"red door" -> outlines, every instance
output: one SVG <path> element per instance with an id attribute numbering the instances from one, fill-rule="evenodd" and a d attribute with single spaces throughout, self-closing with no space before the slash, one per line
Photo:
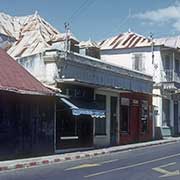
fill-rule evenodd
<path id="1" fill-rule="evenodd" d="M 132 115 L 131 119 L 132 123 L 132 129 L 133 141 L 135 142 L 139 141 L 139 134 L 140 130 L 139 127 L 140 129 L 139 121 L 140 123 L 139 112 L 139 106 L 137 105 L 133 105 L 132 108 L 132 112 L 131 116 Z"/>

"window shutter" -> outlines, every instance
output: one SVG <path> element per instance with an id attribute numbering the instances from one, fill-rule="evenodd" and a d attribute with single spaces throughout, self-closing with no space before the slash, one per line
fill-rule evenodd
<path id="1" fill-rule="evenodd" d="M 132 67 L 134 70 L 141 71 L 145 71 L 145 64 L 144 59 L 142 54 L 133 54 L 132 60 L 133 59 Z"/>

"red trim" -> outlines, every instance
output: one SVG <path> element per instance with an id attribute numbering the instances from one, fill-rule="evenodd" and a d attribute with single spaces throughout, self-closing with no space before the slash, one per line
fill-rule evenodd
<path id="1" fill-rule="evenodd" d="M 138 142 L 147 141 L 152 140 L 152 121 L 149 111 L 149 106 L 152 106 L 152 96 L 150 95 L 145 94 L 141 93 L 123 93 L 119 95 L 121 96 L 119 97 L 125 97 L 130 99 L 130 111 L 129 132 L 127 133 L 120 132 L 120 143 L 118 144 L 126 144 Z M 141 133 L 141 101 L 144 100 L 148 101 L 148 118 L 147 131 L 143 133 L 142 131 Z M 138 100 L 139 102 L 139 104 L 133 105 L 132 102 L 134 100 Z"/>

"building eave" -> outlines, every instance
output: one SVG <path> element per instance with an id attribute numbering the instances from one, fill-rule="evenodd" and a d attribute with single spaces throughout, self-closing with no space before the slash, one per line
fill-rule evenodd
<path id="1" fill-rule="evenodd" d="M 19 94 L 28 95 L 33 95 L 48 96 L 53 96 L 56 94 L 52 93 L 47 93 L 32 91 L 27 90 L 23 90 L 12 88 L 8 88 L 0 87 L 0 91 L 4 91 L 11 92 Z"/>

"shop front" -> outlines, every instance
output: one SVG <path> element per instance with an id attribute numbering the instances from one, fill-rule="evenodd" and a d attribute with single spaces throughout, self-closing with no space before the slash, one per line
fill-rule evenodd
<path id="1" fill-rule="evenodd" d="M 78 85 L 62 84 L 61 87 L 62 91 L 65 95 L 57 98 L 56 105 L 56 150 L 70 149 L 79 148 L 87 148 L 94 146 L 93 136 L 94 138 L 94 123 L 104 121 L 105 115 L 105 109 L 100 108 L 98 104 L 94 99 L 94 88 L 84 87 Z"/>
<path id="2" fill-rule="evenodd" d="M 147 94 L 137 93 L 133 92 L 135 93 L 121 93 L 120 96 L 120 144 L 125 144 L 152 140 L 152 123 L 153 125 L 152 116 L 152 96 Z"/>

